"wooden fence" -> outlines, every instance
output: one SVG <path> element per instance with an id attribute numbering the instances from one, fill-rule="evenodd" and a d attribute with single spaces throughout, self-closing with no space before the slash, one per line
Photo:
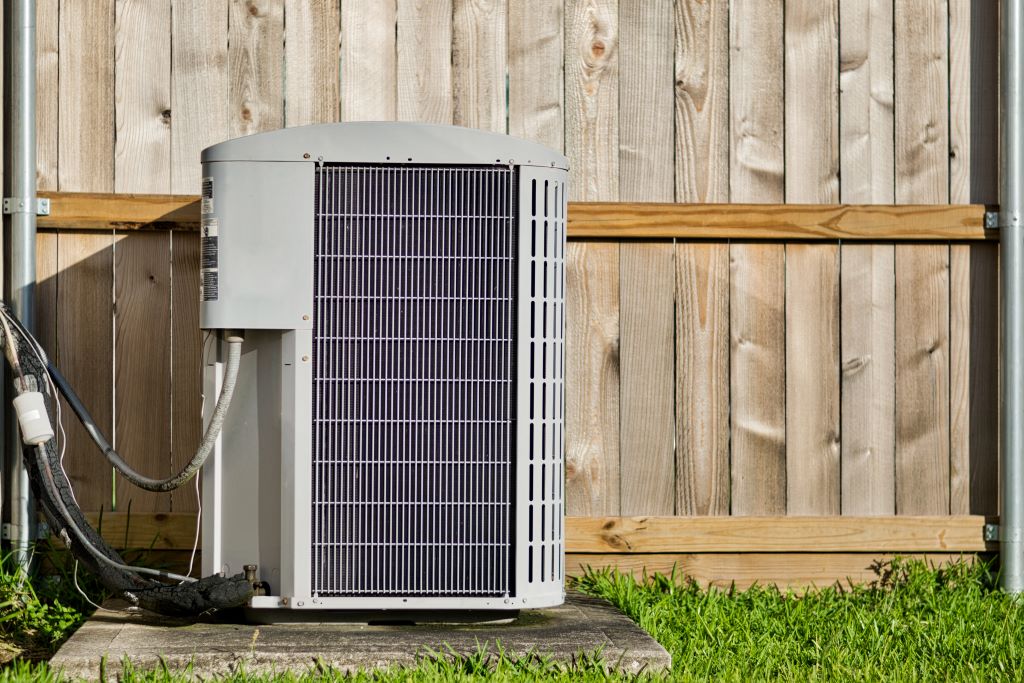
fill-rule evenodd
<path id="1" fill-rule="evenodd" d="M 659 232 L 629 233 L 628 223 L 573 239 L 568 252 L 568 504 L 573 515 L 797 515 L 992 514 L 997 507 L 997 251 L 993 243 L 939 237 L 929 242 L 898 242 L 914 211 L 874 221 L 875 241 L 806 241 L 807 233 L 765 235 L 755 222 L 785 223 L 785 204 L 982 204 L 996 201 L 997 5 L 967 0 L 340 0 L 39 0 L 39 186 L 52 192 L 195 193 L 200 149 L 228 137 L 319 121 L 374 119 L 423 120 L 505 131 L 563 149 L 571 161 L 572 197 L 578 201 L 759 203 L 775 207 L 723 207 L 718 226 L 745 225 L 746 233 L 677 234 L 665 218 Z M 189 231 L 78 230 L 65 227 L 41 232 L 39 243 L 39 325 L 46 344 L 126 457 L 148 472 L 169 472 L 184 461 L 198 438 L 200 335 L 197 329 L 197 241 Z M 157 512 L 193 512 L 193 492 L 160 497 L 133 491 L 103 467 L 81 430 L 68 419 L 68 470 L 86 507 Z M 842 217 L 813 221 L 821 234 Z"/>

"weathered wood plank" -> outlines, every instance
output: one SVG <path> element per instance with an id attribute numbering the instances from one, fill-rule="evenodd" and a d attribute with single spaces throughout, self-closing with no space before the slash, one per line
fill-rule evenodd
<path id="1" fill-rule="evenodd" d="M 728 515 L 730 508 L 729 429 L 729 250 L 728 244 L 691 242 L 675 245 L 676 291 L 675 325 L 676 383 L 676 513 L 683 515 Z"/>
<path id="2" fill-rule="evenodd" d="M 171 468 L 173 472 L 180 471 L 193 456 L 201 438 L 203 333 L 199 329 L 199 237 L 197 233 L 183 234 L 171 233 L 171 245 L 171 382 Z M 191 512 L 198 508 L 193 486 L 171 493 L 171 511 L 176 512 Z"/>
<path id="3" fill-rule="evenodd" d="M 339 116 L 339 2 L 335 0 L 285 0 L 285 49 L 284 59 L 285 103 L 284 124 L 294 126 L 337 121 Z"/>
<path id="4" fill-rule="evenodd" d="M 143 1 L 137 0 L 117 0 L 115 28 L 115 108 L 116 130 L 114 153 L 114 192 L 170 192 L 171 149 L 171 0 Z"/>
<path id="5" fill-rule="evenodd" d="M 228 0 L 207 0 L 198 3 L 191 0 L 172 0 L 171 53 L 171 148 L 171 192 L 192 193 L 199 190 L 201 179 L 200 153 L 202 149 L 228 138 Z"/>
<path id="6" fill-rule="evenodd" d="M 96 0 L 92 2 L 62 0 L 59 9 L 59 86 L 58 190 L 108 192 L 114 190 L 114 144 L 115 124 L 114 101 L 114 70 L 110 67 L 114 62 L 114 0 Z"/>
<path id="7" fill-rule="evenodd" d="M 949 509 L 949 247 L 944 245 L 896 246 L 896 489 L 898 514 L 945 514 Z M 947 23 L 949 19 L 945 0 L 895 0 L 895 98 L 896 202 L 945 202 L 949 200 Z"/>
<path id="8" fill-rule="evenodd" d="M 839 249 L 837 245 L 788 244 L 786 248 L 785 276 L 786 280 L 785 328 L 786 350 L 786 376 L 785 380 L 787 513 L 794 515 L 836 515 L 840 513 L 840 418 Z"/>
<path id="9" fill-rule="evenodd" d="M 737 515 L 784 514 L 786 507 L 786 472 L 785 397 L 785 254 L 782 245 L 757 245 L 746 243 L 730 245 L 731 457 L 731 513 Z M 784 16 L 782 0 L 735 0 L 730 6 L 730 199 L 737 202 L 780 202 L 784 200 L 784 100 L 783 33 Z"/>
<path id="10" fill-rule="evenodd" d="M 737 239 L 798 239 L 953 240 L 998 239 L 997 231 L 986 231 L 983 226 L 985 207 L 978 205 L 949 206 L 944 204 L 891 206 L 772 204 L 684 204 L 578 202 L 569 204 L 569 237 L 608 238 L 635 237 Z"/>
<path id="11" fill-rule="evenodd" d="M 933 245 L 896 245 L 895 261 L 898 278 L 896 289 L 896 508 L 897 514 L 947 514 L 949 510 L 950 435 L 949 350 L 949 247 Z"/>
<path id="12" fill-rule="evenodd" d="M 833 203 L 839 200 L 839 144 L 838 61 L 838 0 L 787 0 L 785 7 L 785 178 L 787 202 Z"/>
<path id="13" fill-rule="evenodd" d="M 228 120 L 230 137 L 238 137 L 283 127 L 284 119 L 282 66 L 283 62 L 283 0 L 232 0 L 229 7 L 228 66 Z"/>
<path id="14" fill-rule="evenodd" d="M 675 200 L 681 202 L 710 202 L 729 201 L 729 0 L 679 0 L 674 3 L 675 45 Z"/>
<path id="15" fill-rule="evenodd" d="M 998 351 L 999 311 L 998 250 L 992 245 L 953 245 L 951 249 L 950 278 L 950 511 L 954 514 L 998 514 L 999 392 Z"/>
<path id="16" fill-rule="evenodd" d="M 947 33 L 948 15 L 946 0 L 895 0 L 895 123 L 896 203 L 945 202 L 949 200 L 948 67 Z"/>
<path id="17" fill-rule="evenodd" d="M 98 427 L 108 436 L 112 434 L 114 390 L 113 383 L 113 304 L 111 296 L 113 289 L 113 239 L 111 234 L 60 234 L 58 238 L 56 337 L 55 362 L 89 409 Z M 64 462 L 66 471 L 81 507 L 87 510 L 110 506 L 112 501 L 112 472 L 84 429 L 64 404 L 64 425 L 68 439 Z"/>
<path id="18" fill-rule="evenodd" d="M 990 550 L 993 546 L 983 540 L 985 518 L 981 516 L 795 517 L 570 517 L 566 518 L 566 551 L 570 554 L 602 555 L 617 561 L 654 554 L 712 553 L 725 559 L 727 554 L 750 555 L 752 567 L 762 553 L 804 553 L 808 560 L 825 553 L 969 553 Z M 132 514 L 107 512 L 102 515 L 102 535 L 120 547 L 145 547 L 152 543 L 157 550 L 180 550 L 192 548 L 195 514 L 165 513 Z M 100 521 L 100 513 L 90 511 L 86 517 L 96 526 Z"/>
<path id="19" fill-rule="evenodd" d="M 893 140 L 893 0 L 863 0 L 859 2 L 839 2 L 840 20 L 840 147 L 841 197 L 844 202 L 891 204 L 894 199 L 894 172 L 895 166 Z"/>
<path id="20" fill-rule="evenodd" d="M 730 246 L 730 338 L 731 370 L 730 377 L 732 452 L 731 463 L 731 512 L 735 515 L 785 514 L 786 508 L 786 441 L 785 368 L 785 251 L 783 245 L 759 245 L 736 243 Z"/>
<path id="21" fill-rule="evenodd" d="M 402 120 L 446 124 L 451 124 L 453 120 L 452 75 L 452 0 L 397 0 L 397 119 Z"/>
<path id="22" fill-rule="evenodd" d="M 36 21 L 36 80 L 36 116 L 37 182 L 40 190 L 58 190 L 59 88 L 59 0 L 37 0 Z"/>
<path id="23" fill-rule="evenodd" d="M 575 517 L 566 517 L 566 552 L 623 553 L 692 552 L 846 552 L 870 551 L 893 552 L 979 552 L 988 548 L 983 538 L 984 516 L 901 516 L 873 517 L 838 516 L 704 517 Z"/>
<path id="24" fill-rule="evenodd" d="M 397 79 L 396 0 L 379 0 L 373 3 L 357 2 L 341 2 L 341 121 L 376 120 L 396 120 L 398 85 Z"/>
<path id="25" fill-rule="evenodd" d="M 534 0 L 530 3 L 512 2 L 508 9 L 508 132 L 512 135 L 536 141 L 559 151 L 564 150 L 564 118 L 563 3 L 559 0 Z"/>
<path id="26" fill-rule="evenodd" d="M 612 243 L 568 244 L 566 252 L 566 375 L 578 378 L 576 382 L 567 382 L 565 499 L 567 514 L 618 514 L 620 508 L 619 425 L 619 245 Z"/>
<path id="27" fill-rule="evenodd" d="M 730 6 L 730 187 L 730 200 L 741 202 L 782 202 L 784 198 L 784 98 L 779 95 L 784 92 L 783 16 L 783 0 L 733 0 Z"/>
<path id="28" fill-rule="evenodd" d="M 157 233 L 132 233 L 118 239 L 114 247 L 115 359 L 115 425 L 113 446 L 135 470 L 152 477 L 166 477 L 171 475 L 171 328 L 170 235 Z M 166 512 L 170 510 L 170 499 L 167 495 L 144 491 L 117 475 L 115 482 L 115 509 L 137 512 Z"/>
<path id="29" fill-rule="evenodd" d="M 571 198 L 578 200 L 617 200 L 619 191 L 619 121 L 618 0 L 567 0 L 565 7 L 565 50 L 566 152 L 570 162 Z"/>
<path id="30" fill-rule="evenodd" d="M 842 465 L 841 509 L 843 515 L 891 515 L 895 513 L 894 409 L 895 403 L 895 253 L 893 245 L 846 245 L 841 246 L 841 291 L 842 401 L 841 405 Z"/>
<path id="31" fill-rule="evenodd" d="M 453 122 L 457 125 L 504 133 L 506 129 L 506 76 L 508 64 L 507 36 L 508 0 L 454 0 L 452 59 L 453 83 Z"/>
<path id="32" fill-rule="evenodd" d="M 868 584 L 879 580 L 884 565 L 897 555 L 876 552 L 870 553 L 709 553 L 612 555 L 571 553 L 566 558 L 567 576 L 580 576 L 588 566 L 595 568 L 611 567 L 640 579 L 657 573 L 666 576 L 675 576 L 678 581 L 692 580 L 702 587 L 712 586 L 727 590 L 743 590 L 752 586 L 773 586 L 798 592 L 810 588 L 826 588 L 837 584 L 845 588 L 852 584 Z M 920 559 L 937 568 L 961 561 L 971 561 L 973 556 L 956 553 L 909 553 L 899 557 Z"/>
<path id="33" fill-rule="evenodd" d="M 619 182 L 618 197 L 624 201 L 672 201 L 674 197 L 674 49 L 673 12 L 671 0 L 649 0 L 641 3 L 629 2 L 620 4 L 618 17 L 619 31 Z"/>
<path id="34" fill-rule="evenodd" d="M 986 231 L 983 226 L 985 207 L 981 205 L 928 205 L 906 206 L 759 204 L 695 204 L 575 202 L 569 204 L 568 236 L 575 239 L 598 238 L 630 239 L 635 238 L 815 240 L 959 241 L 998 240 L 998 231 Z M 119 229 L 170 229 L 197 230 L 199 225 L 199 197 L 194 195 L 164 195 L 40 192 L 40 196 L 51 199 L 51 214 L 38 219 L 39 227 L 72 230 Z"/>
<path id="35" fill-rule="evenodd" d="M 993 204 L 998 201 L 998 50 L 999 10 L 998 3 L 971 2 L 967 0 L 949 0 L 949 132 L 950 202 L 970 201 Z"/>
<path id="36" fill-rule="evenodd" d="M 673 514 L 675 507 L 675 454 L 674 441 L 675 423 L 673 370 L 674 362 L 674 253 L 672 244 L 647 243 L 620 245 L 620 352 L 620 473 L 621 509 L 623 514 Z"/>
<path id="37" fill-rule="evenodd" d="M 674 257 L 672 244 L 621 244 L 620 249 L 620 467 L 621 509 L 628 514 L 672 514 L 674 510 L 674 448 L 673 325 Z M 671 201 L 674 191 L 673 162 L 673 33 L 671 4 L 664 0 L 654 2 L 621 4 L 618 15 L 620 64 L 619 93 L 620 113 L 619 196 L 628 200 Z"/>

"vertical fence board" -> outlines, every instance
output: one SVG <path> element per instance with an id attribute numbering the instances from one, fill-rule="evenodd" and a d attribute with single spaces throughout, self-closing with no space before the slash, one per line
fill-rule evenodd
<path id="1" fill-rule="evenodd" d="M 282 0 L 231 0 L 228 21 L 229 30 L 228 43 L 228 121 L 231 138 L 280 128 L 284 123 L 282 66 L 283 58 L 283 11 Z"/>
<path id="2" fill-rule="evenodd" d="M 733 244 L 730 248 L 730 390 L 732 405 L 731 511 L 736 515 L 784 514 L 786 508 L 785 377 L 785 253 L 782 245 Z M 730 199 L 737 202 L 782 202 L 784 197 L 783 100 L 783 10 L 782 1 L 737 0 L 731 5 L 730 20 L 730 136 Z"/>
<path id="3" fill-rule="evenodd" d="M 785 307 L 785 253 L 783 245 L 760 245 L 737 243 L 730 246 L 730 337 L 731 359 L 730 390 L 732 406 L 731 512 L 735 515 L 785 515 L 786 502 Z"/>
<path id="4" fill-rule="evenodd" d="M 917 245 L 896 246 L 896 271 L 899 275 L 896 293 L 896 514 L 947 514 L 949 510 L 950 473 L 949 408 L 949 248 L 945 246 Z"/>
<path id="5" fill-rule="evenodd" d="M 134 232 L 118 237 L 114 245 L 115 357 L 115 448 L 135 470 L 152 477 L 170 476 L 171 359 L 169 233 Z M 132 512 L 167 512 L 171 509 L 168 495 L 142 491 L 118 475 L 115 484 L 116 509 L 127 510 L 130 502 Z"/>
<path id="6" fill-rule="evenodd" d="M 947 5 L 946 0 L 895 0 L 895 127 L 896 203 L 946 203 L 949 196 L 948 120 Z"/>
<path id="7" fill-rule="evenodd" d="M 36 27 L 37 62 L 36 123 L 37 147 L 37 181 L 39 190 L 56 190 L 58 186 L 58 130 L 59 38 L 59 0 L 37 0 Z M 52 235 L 55 245 L 57 236 Z"/>
<path id="8" fill-rule="evenodd" d="M 798 515 L 835 515 L 840 513 L 840 479 L 839 296 L 838 245 L 789 244 L 786 248 L 786 329 L 786 451 L 787 513 Z"/>
<path id="9" fill-rule="evenodd" d="M 395 120 L 397 115 L 397 86 L 396 0 L 381 0 L 375 3 L 355 2 L 341 2 L 341 121 L 374 120 Z"/>
<path id="10" fill-rule="evenodd" d="M 171 192 L 198 194 L 201 174 L 200 157 L 201 149 L 228 138 L 227 81 L 227 44 L 228 0 L 207 0 L 199 3 L 188 0 L 172 0 L 171 55 L 172 106 L 171 111 Z"/>
<path id="11" fill-rule="evenodd" d="M 619 425 L 619 249 L 617 243 L 590 243 L 570 242 L 566 252 L 566 376 L 577 380 L 566 382 L 566 515 L 618 515 L 620 510 Z"/>
<path id="12" fill-rule="evenodd" d="M 729 0 L 676 0 L 674 13 L 675 37 L 675 200 L 681 202 L 710 202 L 727 201 L 729 194 Z"/>
<path id="13" fill-rule="evenodd" d="M 567 0 L 565 12 L 565 32 L 566 149 L 570 164 L 571 198 L 582 201 L 591 200 L 616 201 L 619 196 L 619 98 L 617 0 Z"/>
<path id="14" fill-rule="evenodd" d="M 998 514 L 999 391 L 998 354 L 998 245 L 952 245 L 950 259 L 950 507 L 952 514 Z"/>
<path id="15" fill-rule="evenodd" d="M 671 515 L 674 511 L 675 489 L 673 348 L 674 344 L 674 270 L 673 247 L 670 243 L 622 244 L 620 250 L 620 466 L 621 513 L 625 515 Z"/>
<path id="16" fill-rule="evenodd" d="M 949 133 L 950 201 L 954 203 L 998 203 L 998 72 L 998 48 L 999 12 L 998 3 L 971 2 L 967 0 L 949 0 Z"/>
<path id="17" fill-rule="evenodd" d="M 180 471 L 192 457 L 201 437 L 202 389 L 202 345 L 203 335 L 199 328 L 199 239 L 197 233 L 171 233 L 171 240 L 171 366 L 171 469 L 175 472 Z M 198 509 L 192 485 L 172 493 L 170 505 L 173 512 L 190 512 Z"/>
<path id="18" fill-rule="evenodd" d="M 623 201 L 649 201 L 672 202 L 674 194 L 674 85 L 674 40 L 672 4 L 670 0 L 650 0 L 642 3 L 627 2 L 620 5 L 618 18 L 619 30 L 619 198 Z"/>
<path id="19" fill-rule="evenodd" d="M 676 308 L 675 313 L 676 335 L 676 515 L 728 515 L 730 507 L 729 440 L 729 246 L 722 243 L 691 242 L 676 244 Z"/>
<path id="20" fill-rule="evenodd" d="M 35 335 L 50 360 L 56 359 L 58 268 L 58 233 L 40 230 L 37 234 L 36 245 L 36 272 L 37 282 L 35 292 L 35 320 L 36 324 Z M 61 425 L 67 420 L 76 420 L 61 397 L 57 396 L 60 403 L 59 413 L 50 417 L 55 423 L 59 416 Z M 56 429 L 56 442 L 58 449 L 64 447 L 65 439 L 60 430 Z"/>
<path id="21" fill-rule="evenodd" d="M 896 343 L 896 489 L 898 514 L 944 514 L 949 512 L 949 249 L 944 245 L 897 245 L 896 250 Z M 942 0 L 895 0 L 895 99 L 896 201 L 900 203 L 941 203 L 949 200 L 948 124 L 947 3 Z"/>
<path id="22" fill-rule="evenodd" d="M 171 0 L 144 2 L 138 0 L 117 0 L 115 28 L 115 112 L 116 126 L 114 192 L 166 193 L 170 191 L 171 144 Z"/>
<path id="23" fill-rule="evenodd" d="M 841 513 L 849 515 L 891 515 L 895 513 L 894 409 L 895 399 L 895 253 L 892 244 L 845 245 L 841 247 L 842 424 L 842 462 Z"/>
<path id="24" fill-rule="evenodd" d="M 508 28 L 508 133 L 535 141 L 560 151 L 564 150 L 564 130 L 563 3 L 559 0 L 535 0 L 529 3 L 514 1 L 509 5 Z"/>
<path id="25" fill-rule="evenodd" d="M 58 271 L 56 319 L 56 345 L 55 362 L 89 409 L 99 429 L 113 439 L 113 308 L 111 296 L 113 289 L 112 235 L 96 233 L 64 233 L 58 236 Z M 68 442 L 64 464 L 80 505 L 85 510 L 109 509 L 112 501 L 112 472 L 80 423 L 72 417 L 65 403 L 64 422 Z"/>
<path id="26" fill-rule="evenodd" d="M 787 202 L 820 203 L 836 203 L 839 197 L 838 102 L 838 45 L 837 0 L 787 0 L 785 11 L 785 178 Z"/>
<path id="27" fill-rule="evenodd" d="M 674 269 L 673 246 L 669 243 L 620 244 L 620 426 L 621 514 L 674 514 L 674 459 L 673 315 Z M 620 106 L 619 197 L 629 201 L 671 201 L 674 193 L 673 162 L 673 29 L 671 4 L 665 0 L 655 2 L 622 4 L 618 17 L 620 61 L 619 100 Z"/>
<path id="28" fill-rule="evenodd" d="M 784 162 L 783 59 L 783 5 L 781 0 L 733 0 L 730 9 L 730 200 L 736 202 L 781 203 L 784 199 Z"/>
<path id="29" fill-rule="evenodd" d="M 841 198 L 846 203 L 892 203 L 894 190 L 893 101 L 893 0 L 865 0 L 860 2 L 840 2 L 840 138 Z"/>
<path id="30" fill-rule="evenodd" d="M 998 258 L 996 245 L 955 245 L 951 246 L 950 377 L 951 406 L 950 497 L 951 514 L 997 514 L 998 510 Z M 950 202 L 997 202 L 997 136 L 993 134 L 998 124 L 998 41 L 992 39 L 998 32 L 998 8 L 996 3 L 974 3 L 963 0 L 949 0 L 949 36 Z"/>
<path id="31" fill-rule="evenodd" d="M 109 192 L 114 188 L 114 72 L 111 66 L 114 62 L 113 36 L 114 26 L 114 0 L 97 0 L 90 2 L 63 0 L 60 5 L 59 52 L 59 89 L 58 190 L 69 191 Z"/>
<path id="32" fill-rule="evenodd" d="M 506 133 L 506 89 L 508 18 L 507 0 L 454 0 L 452 59 L 453 67 L 453 117 L 455 125 Z"/>
<path id="33" fill-rule="evenodd" d="M 284 73 L 285 89 L 285 126 L 295 126 L 339 120 L 339 2 L 335 0 L 285 0 L 285 38 Z"/>
<path id="34" fill-rule="evenodd" d="M 842 372 L 841 379 L 841 512 L 853 515 L 890 515 L 895 513 L 894 451 L 895 355 L 895 252 L 892 244 L 846 245 L 840 247 Z M 840 2 L 840 131 L 841 201 L 886 204 L 894 202 L 893 89 L 893 1 Z"/>
<path id="35" fill-rule="evenodd" d="M 787 510 L 789 514 L 838 514 L 840 507 L 839 430 L 839 301 L 838 247 L 834 245 L 809 245 L 791 244 L 786 246 L 786 327 L 786 456 Z M 838 59 L 837 8 L 835 0 L 789 0 L 785 10 L 785 168 L 786 202 L 837 203 L 839 190 L 837 63 Z"/>
<path id="36" fill-rule="evenodd" d="M 453 120 L 452 79 L 452 0 L 397 0 L 397 82 L 398 102 L 397 117 L 401 120 L 451 124 Z"/>

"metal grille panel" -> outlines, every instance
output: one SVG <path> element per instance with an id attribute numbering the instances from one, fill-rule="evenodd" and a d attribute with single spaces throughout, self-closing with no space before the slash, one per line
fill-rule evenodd
<path id="1" fill-rule="evenodd" d="M 512 168 L 324 165 L 317 172 L 316 198 L 313 432 L 312 589 L 318 596 L 499 596 L 511 593 L 515 401 L 516 173 Z"/>
<path id="2" fill-rule="evenodd" d="M 528 329 L 524 329 L 524 337 L 528 337 L 528 414 L 522 417 L 528 424 L 527 558 L 527 583 L 562 583 L 564 578 L 564 424 L 565 402 L 564 376 L 565 352 L 565 246 L 566 200 L 565 183 L 536 177 L 524 184 L 524 215 L 529 215 L 530 232 L 528 253 L 529 275 L 523 293 Z"/>

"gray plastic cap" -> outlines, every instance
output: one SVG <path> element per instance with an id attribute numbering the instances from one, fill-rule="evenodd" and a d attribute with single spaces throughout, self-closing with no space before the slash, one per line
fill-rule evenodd
<path id="1" fill-rule="evenodd" d="M 237 138 L 211 146 L 202 152 L 202 162 L 239 161 L 313 161 L 354 163 L 477 164 L 509 164 L 568 169 L 568 162 L 565 156 L 540 144 L 502 134 L 452 126 L 402 122 L 354 122 L 321 124 L 289 128 Z"/>

